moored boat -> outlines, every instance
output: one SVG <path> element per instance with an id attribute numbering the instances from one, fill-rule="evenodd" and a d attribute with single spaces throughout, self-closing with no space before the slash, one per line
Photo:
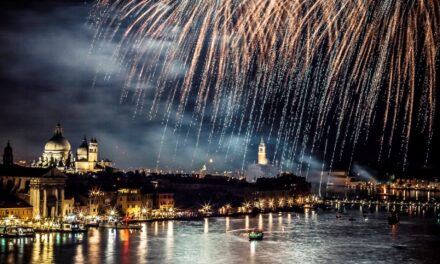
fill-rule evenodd
<path id="1" fill-rule="evenodd" d="M 20 227 L 19 230 L 19 236 L 22 237 L 31 237 L 35 236 L 35 230 L 33 228 L 29 227 Z"/>
<path id="2" fill-rule="evenodd" d="M 72 230 L 72 225 L 69 223 L 63 223 L 61 229 L 62 232 L 71 232 Z"/>
<path id="3" fill-rule="evenodd" d="M 50 231 L 54 232 L 58 232 L 62 230 L 62 226 L 58 223 L 52 223 L 49 229 L 50 229 Z M 48 231 L 47 229 L 46 231 Z"/>
<path id="4" fill-rule="evenodd" d="M 18 227 L 12 226 L 8 226 L 4 228 L 2 233 L 1 236 L 3 237 L 10 238 L 14 238 L 18 237 Z"/>
<path id="5" fill-rule="evenodd" d="M 106 228 L 115 228 L 117 224 L 117 222 L 115 221 L 107 221 L 99 223 L 99 227 Z"/>
<path id="6" fill-rule="evenodd" d="M 87 229 L 83 223 L 73 222 L 71 225 L 72 232 L 86 232 L 87 230 Z"/>
<path id="7" fill-rule="evenodd" d="M 99 227 L 99 222 L 95 220 L 90 220 L 92 221 L 88 221 L 85 226 L 88 227 L 92 227 L 96 228 Z"/>
<path id="8" fill-rule="evenodd" d="M 2 229 L 2 233 L 0 234 L 2 237 L 11 238 L 29 237 L 33 237 L 35 235 L 35 231 L 31 227 L 11 226 L 7 226 L 3 228 Z"/>
<path id="9" fill-rule="evenodd" d="M 61 228 L 61 232 L 65 232 L 67 233 L 72 232 L 70 233 L 86 232 L 87 230 L 87 229 L 84 224 L 77 222 L 72 222 L 70 223 L 63 223 Z"/>
<path id="10" fill-rule="evenodd" d="M 138 230 L 142 229 L 142 225 L 137 223 L 126 223 L 120 222 L 114 227 L 117 229 L 129 229 Z"/>

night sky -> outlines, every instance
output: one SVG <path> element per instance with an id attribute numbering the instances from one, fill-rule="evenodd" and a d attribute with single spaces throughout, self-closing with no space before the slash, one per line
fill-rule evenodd
<path id="1" fill-rule="evenodd" d="M 80 145 L 83 137 L 96 137 L 100 144 L 100 157 L 114 160 L 116 167 L 122 168 L 155 167 L 163 131 L 161 120 L 149 120 L 144 115 L 133 115 L 135 109 L 131 100 L 120 102 L 124 73 L 109 59 L 115 44 L 111 43 L 98 52 L 90 50 L 94 31 L 87 23 L 92 5 L 90 1 L 34 1 L 3 0 L 0 7 L 0 144 L 5 145 L 8 139 L 11 140 L 16 160 L 35 160 L 41 155 L 45 142 L 51 137 L 56 123 L 60 122 L 74 150 Z M 193 156 L 195 141 L 195 135 L 187 137 L 187 145 L 183 148 L 175 150 L 175 139 L 186 135 L 168 135 L 162 147 L 162 157 L 175 157 L 170 161 L 160 164 L 167 168 L 191 170 L 199 169 L 211 156 L 216 162 L 217 169 L 240 169 L 242 162 L 239 156 L 232 155 L 225 166 L 223 152 L 207 155 L 207 140 L 201 140 L 193 166 L 189 166 L 188 157 Z M 415 137 L 410 146 L 409 171 L 423 167 L 423 163 L 426 141 L 423 135 Z M 379 165 L 375 164 L 374 154 L 367 145 L 355 162 L 367 168 L 399 171 L 390 162 Z M 437 173 L 440 159 L 438 124 L 440 119 L 436 116 L 436 128 L 428 167 Z M 110 80 L 95 79 L 96 71 L 100 67 L 113 74 Z M 250 153 L 247 157 L 247 162 L 253 162 L 256 158 L 256 153 Z M 254 150 L 259 142 L 259 136 L 251 143 Z M 272 147 L 269 141 L 268 152 Z M 237 144 L 238 149 L 243 147 Z M 207 136 L 202 133 L 202 138 Z"/>

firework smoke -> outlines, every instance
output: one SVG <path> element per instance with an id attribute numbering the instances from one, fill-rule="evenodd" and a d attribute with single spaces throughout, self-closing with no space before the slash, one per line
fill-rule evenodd
<path id="1" fill-rule="evenodd" d="M 117 41 L 118 46 L 114 52 L 114 61 L 129 72 L 120 100 L 132 99 L 135 103 L 135 114 L 146 113 L 151 119 L 162 118 L 166 130 L 181 131 L 185 113 L 190 111 L 192 116 L 187 133 L 197 133 L 198 143 L 202 129 L 211 131 L 208 139 L 214 152 L 220 148 L 229 149 L 233 137 L 244 136 L 243 165 L 246 159 L 247 147 L 256 134 L 269 127 L 268 138 L 276 142 L 272 160 L 299 160 L 301 164 L 323 147 L 324 138 L 333 138 L 328 146 L 329 166 L 346 155 L 351 161 L 358 145 L 372 137 L 378 144 L 376 160 L 389 159 L 396 144 L 404 167 L 407 161 L 409 143 L 413 129 L 426 134 L 428 150 L 432 139 L 435 107 L 436 65 L 439 43 L 440 3 L 436 0 L 380 1 L 368 0 L 106 0 L 100 0 L 92 13 L 93 24 L 96 28 L 95 49 L 99 49 L 98 40 Z M 153 96 L 152 104 L 144 105 L 146 96 Z M 381 131 L 372 133 L 371 127 L 379 127 Z M 300 171 L 306 169 L 301 166 L 292 169 Z"/>

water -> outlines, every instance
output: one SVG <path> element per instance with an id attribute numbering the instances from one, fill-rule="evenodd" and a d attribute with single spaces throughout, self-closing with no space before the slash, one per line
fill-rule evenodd
<path id="1" fill-rule="evenodd" d="M 284 213 L 280 215 L 275 213 L 260 215 L 255 217 L 219 218 L 212 218 L 194 222 L 176 221 L 146 223 L 142 231 L 99 229 L 92 229 L 86 234 L 39 234 L 33 239 L 0 239 L 0 263 L 122 263 L 273 263 L 436 263 L 440 256 L 440 226 L 435 219 L 419 217 L 403 218 L 398 226 L 392 227 L 387 224 L 386 213 L 370 213 L 366 222 L 362 216 L 362 212 L 358 210 L 349 211 L 356 221 L 348 221 L 349 215 L 337 220 L 334 213 L 312 213 L 302 214 Z M 243 229 L 262 227 L 266 230 L 264 241 L 249 242 Z"/>

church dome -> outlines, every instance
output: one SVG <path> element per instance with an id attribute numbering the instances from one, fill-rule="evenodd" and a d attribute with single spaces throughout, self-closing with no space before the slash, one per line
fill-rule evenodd
<path id="1" fill-rule="evenodd" d="M 88 156 L 88 145 L 86 137 L 84 137 L 84 139 L 81 145 L 78 147 L 77 152 L 77 159 L 80 160 L 86 160 Z"/>
<path id="2" fill-rule="evenodd" d="M 58 124 L 55 131 L 54 136 L 46 143 L 45 148 L 45 152 L 63 152 L 67 153 L 71 150 L 71 146 L 69 142 L 63 135 L 61 126 Z"/>

